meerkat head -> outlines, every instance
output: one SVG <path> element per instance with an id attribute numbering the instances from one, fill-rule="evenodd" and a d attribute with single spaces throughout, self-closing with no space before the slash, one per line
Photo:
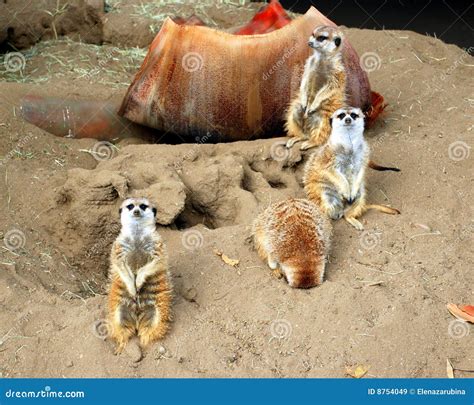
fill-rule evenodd
<path id="1" fill-rule="evenodd" d="M 121 205 L 119 211 L 122 227 L 129 227 L 133 225 L 145 228 L 150 226 L 154 227 L 156 217 L 157 209 L 151 205 L 147 198 L 127 198 Z"/>
<path id="2" fill-rule="evenodd" d="M 352 136 L 363 136 L 364 126 L 364 114 L 360 108 L 352 107 L 347 107 L 338 109 L 334 112 L 330 120 L 332 128 L 332 134 L 348 133 Z"/>
<path id="3" fill-rule="evenodd" d="M 316 51 L 326 54 L 330 55 L 336 53 L 341 47 L 343 39 L 343 35 L 341 31 L 335 27 L 323 26 L 317 26 L 308 40 L 308 45 Z"/>

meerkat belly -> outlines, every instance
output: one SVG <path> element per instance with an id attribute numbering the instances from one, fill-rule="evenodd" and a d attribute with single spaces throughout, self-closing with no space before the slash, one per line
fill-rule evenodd
<path id="1" fill-rule="evenodd" d="M 307 95 L 306 94 L 307 100 L 307 109 L 312 104 L 313 104 L 319 91 L 328 83 L 328 77 L 327 77 L 325 65 L 320 63 L 316 63 L 312 70 L 311 75 L 308 81 L 308 88 L 306 89 Z"/>
<path id="2" fill-rule="evenodd" d="M 357 155 L 351 154 L 346 155 L 340 155 L 337 162 L 336 166 L 336 170 L 345 178 L 347 182 L 348 190 L 351 194 L 355 191 L 353 187 L 357 187 L 357 181 L 359 174 L 362 169 L 363 161 Z"/>
<path id="3" fill-rule="evenodd" d="M 127 263 L 135 275 L 138 270 L 144 266 L 152 260 L 152 255 L 145 250 L 140 248 L 136 248 L 128 254 L 127 259 Z"/>
<path id="4" fill-rule="evenodd" d="M 350 154 L 338 154 L 336 156 L 335 171 L 342 177 L 346 180 L 349 185 L 353 182 L 354 174 L 354 167 L 353 160 Z"/>

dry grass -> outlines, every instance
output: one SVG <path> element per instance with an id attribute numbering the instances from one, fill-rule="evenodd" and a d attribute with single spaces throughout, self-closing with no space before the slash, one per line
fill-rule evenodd
<path id="1" fill-rule="evenodd" d="M 209 11 L 222 6 L 232 6 L 240 8 L 246 8 L 250 9 L 254 8 L 248 0 L 233 0 L 194 1 L 176 0 L 162 0 L 158 2 L 143 2 L 138 5 L 134 5 L 131 14 L 132 17 L 147 18 L 159 24 L 152 24 L 150 28 L 152 32 L 157 32 L 162 22 L 169 16 L 177 15 L 184 16 L 189 12 L 189 6 L 192 5 L 194 14 L 203 20 L 209 27 L 217 27 L 218 25 L 214 19 L 210 16 Z M 227 13 L 230 9 L 227 7 L 222 11 Z"/>
<path id="2" fill-rule="evenodd" d="M 27 50 L 22 51 L 25 61 L 23 68 L 16 71 L 8 71 L 0 54 L 0 79 L 8 82 L 42 84 L 52 80 L 64 80 L 78 82 L 97 83 L 117 89 L 127 87 L 144 59 L 147 49 L 137 48 L 120 48 L 109 45 L 100 46 L 73 41 L 65 37 L 58 39 L 41 42 Z M 159 29 L 165 17 L 178 15 L 189 18 L 189 6 L 193 5 L 193 12 L 209 26 L 216 28 L 217 24 L 211 16 L 210 11 L 222 7 L 222 13 L 228 13 L 236 9 L 255 10 L 255 5 L 248 0 L 210 0 L 206 1 L 188 0 L 163 0 L 143 1 L 138 4 L 129 4 L 122 0 L 106 0 L 108 13 L 122 12 L 129 15 L 133 18 L 150 20 L 150 31 L 156 33 Z M 53 16 L 62 14 L 64 10 L 58 7 Z"/>
<path id="3" fill-rule="evenodd" d="M 65 39 L 44 41 L 23 52 L 26 61 L 24 69 L 14 72 L 7 71 L 2 63 L 0 66 L 0 79 L 9 82 L 40 84 L 55 79 L 87 80 L 92 83 L 96 82 L 116 88 L 129 86 L 131 78 L 141 64 L 146 54 L 147 49 L 135 48 L 119 48 L 107 45 L 101 46 L 76 42 L 66 38 Z"/>

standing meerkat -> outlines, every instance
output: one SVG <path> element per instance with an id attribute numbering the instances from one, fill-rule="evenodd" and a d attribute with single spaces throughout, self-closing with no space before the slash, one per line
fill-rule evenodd
<path id="1" fill-rule="evenodd" d="M 341 45 L 343 41 L 343 34 L 338 28 L 326 26 L 319 26 L 313 32 L 309 40 L 308 45 L 315 50 L 312 55 L 306 61 L 298 95 L 291 103 L 287 113 L 286 122 L 287 135 L 291 137 L 287 142 L 287 148 L 292 147 L 296 142 L 304 141 L 299 149 L 303 150 L 322 145 L 327 141 L 331 130 L 329 121 L 332 113 L 344 105 L 346 98 L 345 90 L 346 82 L 345 68 L 342 60 Z"/>
<path id="2" fill-rule="evenodd" d="M 253 238 L 258 253 L 268 264 L 271 269 L 275 270 L 279 267 L 290 286 L 297 288 L 309 288 L 322 284 L 329 251 L 332 228 L 330 221 L 323 215 L 314 203 L 306 199 L 289 199 L 272 205 L 257 217 L 253 225 Z"/>
<path id="3" fill-rule="evenodd" d="M 146 347 L 152 342 L 163 337 L 169 328 L 172 290 L 166 249 L 161 237 L 155 228 L 156 208 L 152 207 L 146 198 L 130 198 L 123 202 L 119 211 L 121 218 L 121 231 L 112 247 L 110 263 L 109 319 L 111 326 L 111 336 L 117 343 L 116 354 L 121 353 L 129 340 L 133 335 L 138 335 L 141 348 Z"/>
<path id="4" fill-rule="evenodd" d="M 356 219 L 369 209 L 375 209 L 388 214 L 401 214 L 398 210 L 383 205 L 367 204 L 366 200 L 365 179 L 366 169 L 369 165 L 376 170 L 397 170 L 399 169 L 379 166 L 369 162 L 370 149 L 363 136 L 364 128 L 364 115 L 359 108 L 348 107 L 337 110 L 331 118 L 332 130 L 328 142 L 322 149 L 315 152 L 307 162 L 303 179 L 304 187 L 308 198 L 318 204 L 323 212 L 333 219 L 338 219 L 343 217 L 352 225 L 359 230 L 363 230 L 363 225 Z"/>

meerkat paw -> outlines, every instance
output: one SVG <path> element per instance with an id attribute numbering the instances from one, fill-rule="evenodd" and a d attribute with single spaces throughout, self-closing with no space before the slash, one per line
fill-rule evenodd
<path id="1" fill-rule="evenodd" d="M 145 350 L 154 342 L 163 338 L 168 330 L 168 325 L 164 324 L 165 323 L 161 323 L 153 328 L 147 328 L 139 333 L 139 337 L 140 345 L 141 349 Z"/>
<path id="2" fill-rule="evenodd" d="M 345 217 L 345 220 L 354 227 L 358 230 L 360 231 L 364 230 L 364 227 L 361 222 L 356 219 L 357 218 L 349 217 Z"/>
<path id="3" fill-rule="evenodd" d="M 276 279 L 280 279 L 284 277 L 284 275 L 281 270 L 282 269 L 276 268 L 278 269 L 275 269 L 271 272 L 272 276 L 276 278 Z"/>
<path id="4" fill-rule="evenodd" d="M 335 205 L 322 205 L 321 208 L 326 215 L 331 219 L 333 220 L 337 220 L 341 219 L 343 215 L 343 211 L 342 207 Z"/>
<path id="5" fill-rule="evenodd" d="M 318 146 L 310 141 L 304 141 L 300 147 L 300 150 L 307 150 L 312 148 Z"/>
<path id="6" fill-rule="evenodd" d="M 123 351 L 125 348 L 127 343 L 126 342 L 122 342 L 116 345 L 114 352 L 114 355 L 120 355 Z"/>
<path id="7" fill-rule="evenodd" d="M 269 258 L 268 261 L 268 266 L 273 270 L 277 269 L 278 265 L 277 261 Z"/>
<path id="8" fill-rule="evenodd" d="M 291 148 L 297 143 L 301 141 L 301 139 L 296 137 L 292 137 L 294 138 L 290 138 L 286 143 L 286 146 L 288 149 Z"/>
<path id="9" fill-rule="evenodd" d="M 140 341 L 140 346 L 143 350 L 148 348 L 151 343 L 151 335 L 149 334 L 144 334 L 139 337 Z"/>
<path id="10" fill-rule="evenodd" d="M 331 219 L 336 221 L 342 218 L 342 216 L 343 216 L 341 212 L 337 211 L 334 211 L 332 212 L 328 215 Z"/>

